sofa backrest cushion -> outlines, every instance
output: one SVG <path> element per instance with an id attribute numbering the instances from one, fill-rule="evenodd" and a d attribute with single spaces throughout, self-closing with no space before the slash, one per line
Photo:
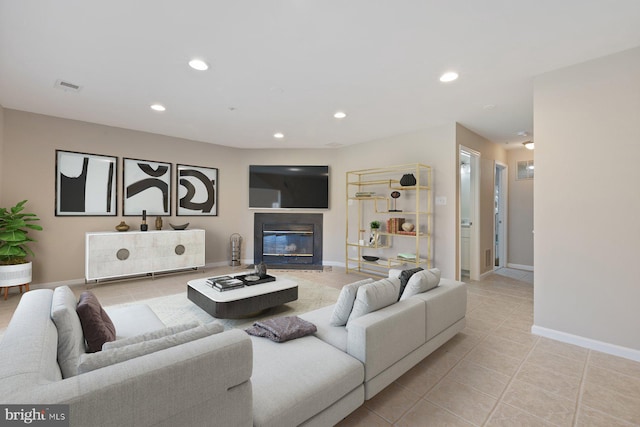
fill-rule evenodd
<path id="1" fill-rule="evenodd" d="M 11 396 L 17 392 L 23 392 L 37 386 L 62 379 L 61 371 L 57 362 L 57 331 L 50 314 L 53 289 L 37 289 L 25 293 L 22 297 L 0 342 L 0 396 L 5 397 Z"/>
<path id="2" fill-rule="evenodd" d="M 54 289 L 51 307 L 51 317 L 56 326 L 58 334 L 57 351 L 57 359 L 64 379 L 77 375 L 77 368 L 80 356 L 86 352 L 85 345 L 85 341 L 80 320 L 76 311 L 77 301 L 75 296 L 68 286 L 61 286 Z"/>
<path id="3" fill-rule="evenodd" d="M 410 297 L 431 290 L 439 285 L 441 274 L 439 269 L 433 268 L 434 269 L 420 271 L 413 274 L 409 280 L 405 289 L 400 298 L 400 300 L 404 300 Z"/>
<path id="4" fill-rule="evenodd" d="M 200 323 L 196 321 L 191 322 L 164 328 L 134 336 L 113 341 L 107 342 L 103 344 L 102 351 L 122 347 L 137 343 L 156 339 L 171 335 L 198 327 Z M 222 325 L 219 326 L 223 329 Z"/>
<path id="5" fill-rule="evenodd" d="M 382 279 L 378 281 L 366 284 L 358 288 L 354 305 L 346 326 L 348 330 L 349 323 L 353 320 L 397 302 L 400 285 L 400 278 Z"/>
<path id="6" fill-rule="evenodd" d="M 333 326 L 342 326 L 346 325 L 354 305 L 358 288 L 366 284 L 374 282 L 374 279 L 368 278 L 343 286 L 330 319 L 330 324 Z"/>
<path id="7" fill-rule="evenodd" d="M 87 343 L 87 351 L 91 353 L 101 351 L 103 344 L 108 341 L 114 341 L 116 336 L 115 326 L 99 302 L 96 296 L 90 291 L 86 291 L 81 294 L 76 310 L 80 320 L 84 336 Z"/>
<path id="8" fill-rule="evenodd" d="M 138 357 L 192 341 L 211 335 L 222 332 L 224 328 L 218 322 L 212 322 L 207 324 L 172 335 L 166 336 L 149 341 L 145 341 L 121 347 L 90 354 L 90 352 L 81 356 L 78 368 L 78 373 L 80 374 L 129 360 Z"/>

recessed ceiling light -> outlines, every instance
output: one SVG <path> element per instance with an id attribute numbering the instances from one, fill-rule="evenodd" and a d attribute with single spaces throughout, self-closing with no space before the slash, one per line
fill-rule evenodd
<path id="1" fill-rule="evenodd" d="M 516 135 L 521 136 L 528 136 L 528 133 L 525 131 L 520 131 L 516 133 L 518 134 Z"/>
<path id="2" fill-rule="evenodd" d="M 347 116 L 345 112 L 339 111 L 334 114 L 334 117 L 338 119 L 342 119 L 346 117 Z"/>
<path id="3" fill-rule="evenodd" d="M 273 137 L 277 139 L 281 139 L 284 138 L 284 134 L 280 132 L 278 132 L 274 134 Z"/>
<path id="4" fill-rule="evenodd" d="M 492 110 L 496 108 L 496 105 L 494 104 L 487 104 L 482 107 L 485 110 Z"/>
<path id="5" fill-rule="evenodd" d="M 149 107 L 153 110 L 159 112 L 163 112 L 166 110 L 166 106 L 165 108 L 162 104 L 155 103 L 157 104 L 153 104 Z"/>
<path id="6" fill-rule="evenodd" d="M 450 71 L 452 72 L 447 72 L 442 75 L 439 80 L 442 82 L 451 82 L 457 79 L 458 78 L 458 74 L 456 72 Z"/>
<path id="7" fill-rule="evenodd" d="M 188 62 L 190 67 L 196 70 L 200 71 L 204 71 L 208 69 L 209 65 L 204 61 L 200 59 L 193 59 Z"/>

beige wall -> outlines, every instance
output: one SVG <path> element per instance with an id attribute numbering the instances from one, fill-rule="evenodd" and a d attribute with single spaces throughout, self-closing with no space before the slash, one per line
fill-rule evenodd
<path id="1" fill-rule="evenodd" d="M 330 209 L 323 212 L 325 232 L 324 257 L 325 264 L 344 265 L 345 207 L 345 171 L 371 167 L 420 162 L 434 166 L 435 194 L 447 197 L 448 204 L 435 209 L 435 265 L 442 269 L 444 277 L 454 277 L 455 271 L 455 147 L 454 124 L 442 127 L 338 149 L 300 150 L 242 150 L 159 135 L 4 109 L 4 152 L 1 158 L 0 205 L 7 206 L 25 198 L 29 200 L 29 209 L 39 215 L 45 231 L 40 234 L 35 245 L 34 283 L 76 281 L 84 277 L 84 232 L 110 230 L 122 219 L 135 228 L 139 227 L 140 217 L 56 217 L 54 213 L 55 185 L 55 149 L 119 156 L 120 176 L 122 158 L 127 157 L 219 168 L 219 215 L 215 217 L 175 217 L 175 195 L 172 199 L 174 216 L 165 219 L 165 224 L 190 222 L 190 227 L 207 229 L 206 263 L 211 264 L 227 263 L 229 236 L 237 231 L 244 237 L 242 259 L 253 260 L 253 210 L 248 210 L 248 164 L 285 164 L 288 163 L 328 164 L 331 170 Z M 121 199 L 122 181 L 119 175 L 118 190 Z M 118 199 L 119 213 L 123 211 Z"/>
<path id="2" fill-rule="evenodd" d="M 493 143 L 459 124 L 456 125 L 456 140 L 458 147 L 456 155 L 459 155 L 459 147 L 464 146 L 480 153 L 480 183 L 479 187 L 480 191 L 479 197 L 480 245 L 480 252 L 478 255 L 480 262 L 480 274 L 493 271 L 494 247 L 494 187 L 495 161 L 505 164 L 507 163 L 507 157 L 506 150 L 497 144 Z M 488 250 L 491 253 L 489 265 L 485 261 L 485 254 Z M 459 183 L 459 173 L 455 181 Z M 455 164 L 459 164 L 459 160 Z"/>
<path id="3" fill-rule="evenodd" d="M 525 180 L 517 180 L 517 161 L 534 160 L 534 151 L 523 148 L 507 150 L 508 160 L 508 213 L 507 260 L 509 266 L 534 268 L 534 250 L 533 223 L 534 205 L 533 193 L 535 181 L 531 179 Z"/>
<path id="4" fill-rule="evenodd" d="M 637 187 L 640 180 L 640 170 L 637 166 L 640 149 L 640 47 L 621 53 L 542 75 L 534 80 L 535 176 L 535 242 L 534 331 L 556 335 L 587 345 L 603 346 L 611 352 L 617 351 L 640 360 L 640 311 L 638 307 L 640 292 L 637 274 L 640 200 Z"/>

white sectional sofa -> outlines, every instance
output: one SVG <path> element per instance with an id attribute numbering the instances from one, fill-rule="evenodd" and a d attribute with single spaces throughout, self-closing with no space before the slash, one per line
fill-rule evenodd
<path id="1" fill-rule="evenodd" d="M 349 321 L 347 326 L 332 326 L 333 305 L 299 316 L 317 325 L 316 334 L 278 344 L 263 338 L 251 337 L 241 330 L 228 330 L 63 379 L 56 355 L 58 333 L 50 315 L 53 290 L 39 290 L 28 292 L 23 296 L 0 345 L 0 403 L 39 404 L 69 404 L 71 426 L 149 426 L 153 425 L 210 426 L 332 426 L 379 392 L 465 327 L 466 287 L 464 283 L 443 279 L 435 289 L 413 296 Z M 109 312 L 118 333 L 117 340 L 130 336 L 165 327 L 149 309 L 134 305 L 121 312 Z"/>

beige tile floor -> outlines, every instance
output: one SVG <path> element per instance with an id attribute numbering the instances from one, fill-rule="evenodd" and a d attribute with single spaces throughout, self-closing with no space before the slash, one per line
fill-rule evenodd
<path id="1" fill-rule="evenodd" d="M 529 333 L 533 320 L 533 288 L 530 283 L 512 278 L 517 272 L 494 274 L 483 280 L 469 283 L 468 292 L 467 327 L 459 334 L 341 422 L 340 426 L 524 426 L 627 426 L 640 425 L 640 363 L 538 337 Z M 230 272 L 230 267 L 200 272 L 162 276 L 157 278 L 89 285 L 79 285 L 72 288 L 78 293 L 85 289 L 93 290 L 104 305 L 117 304 L 185 291 L 185 282 L 192 278 Z M 338 288 L 361 277 L 345 274 L 343 269 L 334 268 L 319 272 L 286 272 L 329 286 Z M 6 326 L 20 298 L 15 290 L 6 301 L 0 301 L 0 333 Z"/>

